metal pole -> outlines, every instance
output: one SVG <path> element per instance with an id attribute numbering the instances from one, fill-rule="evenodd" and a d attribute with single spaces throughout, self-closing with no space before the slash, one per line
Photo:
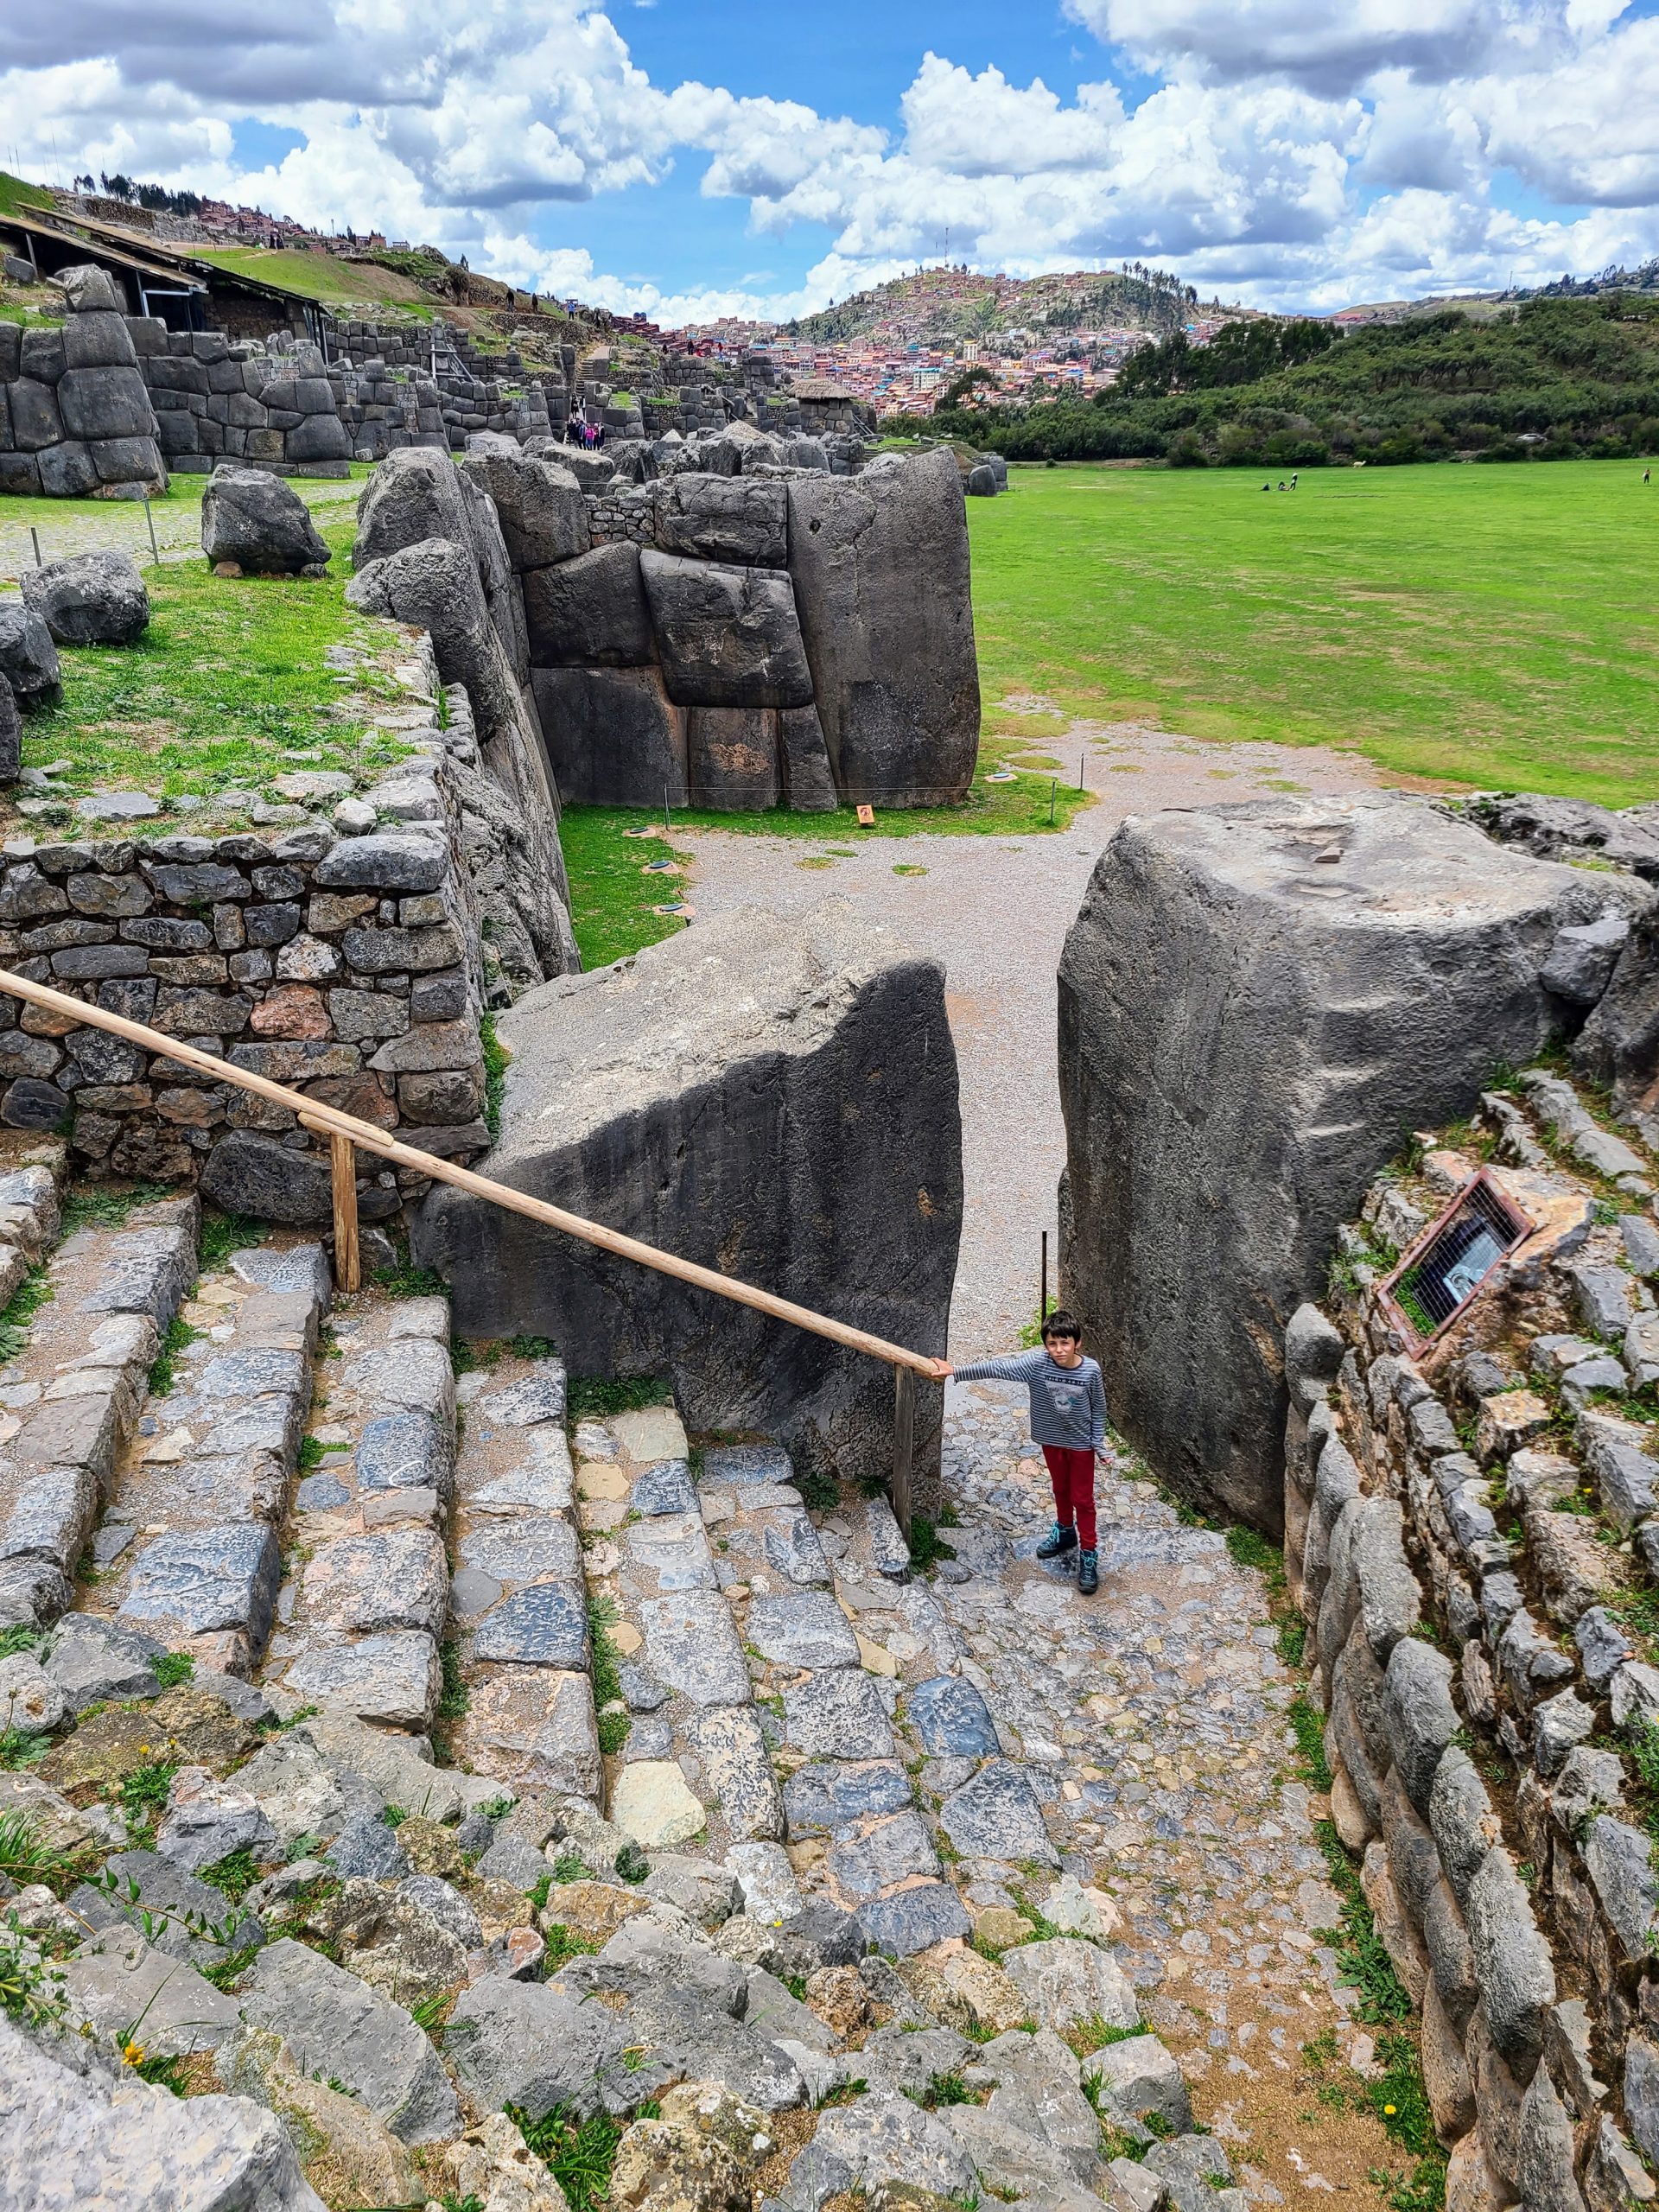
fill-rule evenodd
<path id="1" fill-rule="evenodd" d="M 1058 777 L 1052 779 L 1050 822 L 1051 826 L 1054 825 L 1058 785 Z"/>
<path id="2" fill-rule="evenodd" d="M 1084 788 L 1084 783 L 1086 760 L 1086 752 L 1080 754 L 1078 791 L 1083 791 Z"/>
<path id="3" fill-rule="evenodd" d="M 37 527 L 30 525 L 30 532 L 37 569 L 43 566 L 43 563 Z"/>
<path id="4" fill-rule="evenodd" d="M 143 500 L 152 550 L 153 565 L 159 567 L 159 552 L 155 531 L 149 497 L 147 493 Z"/>
<path id="5" fill-rule="evenodd" d="M 914 1444 L 915 1375 L 911 1368 L 894 1365 L 895 1416 L 892 1500 L 894 1516 L 907 1546 L 910 1542 L 912 1529 L 911 1484 Z"/>
<path id="6" fill-rule="evenodd" d="M 1039 1282 L 1039 1325 L 1046 1318 L 1048 1308 L 1047 1281 L 1048 1271 L 1048 1233 L 1046 1230 L 1041 1232 L 1041 1253 Z"/>

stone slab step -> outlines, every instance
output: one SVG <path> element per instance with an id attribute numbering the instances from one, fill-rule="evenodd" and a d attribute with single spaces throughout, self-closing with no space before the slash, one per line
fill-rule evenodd
<path id="1" fill-rule="evenodd" d="M 776 1840 L 783 1834 L 783 1808 L 753 1693 L 750 1664 L 720 1585 L 723 1570 L 699 1507 L 684 1431 L 671 1408 L 645 1408 L 578 1425 L 575 1440 L 578 1506 L 591 1589 L 615 1613 L 611 1635 L 626 1660 L 621 1679 L 629 1714 L 626 1741 L 607 1764 L 613 1818 L 648 1847 L 671 1848 L 702 1833 L 704 1851 Z M 779 1457 L 715 1452 L 708 1459 L 729 1459 L 762 1489 Z"/>
<path id="2" fill-rule="evenodd" d="M 447 1298 L 398 1298 L 372 1289 L 340 1302 L 318 1375 L 308 1431 L 317 1450 L 296 1491 L 289 1522 L 294 1567 L 280 1592 L 264 1678 L 301 1700 L 380 1725 L 424 1732 L 433 1725 L 442 1694 L 441 1643 L 449 1601 L 445 1541 L 454 1494 L 456 1406 Z"/>
<path id="3" fill-rule="evenodd" d="M 461 1377 L 464 1424 L 457 1465 L 454 1551 L 458 1566 L 450 1586 L 449 1610 L 467 1702 L 450 1732 L 453 1754 L 479 1773 L 495 1777 L 514 1791 L 551 1790 L 600 1803 L 601 1772 L 591 1681 L 587 1591 L 574 1510 L 574 1473 L 564 1427 L 565 1376 L 559 1361 L 503 1353 L 492 1367 Z"/>
<path id="4" fill-rule="evenodd" d="M 311 1396 L 320 1328 L 329 1303 L 329 1275 L 320 1245 L 244 1248 L 195 1281 L 179 1317 L 195 1333 L 158 1372 L 121 1457 L 95 1548 L 100 1580 L 86 1592 L 81 1609 L 149 1634 L 224 1673 L 245 1677 L 259 1658 L 270 1632 L 281 1572 L 278 1537 Z"/>
<path id="5" fill-rule="evenodd" d="M 44 1259 L 46 1298 L 28 1324 L 22 1344 L 0 1370 L 0 1622 L 47 1624 L 70 1607 L 76 1570 L 112 1484 L 119 1452 L 138 1413 L 149 1371 L 194 1268 L 199 1209 L 194 1198 L 160 1199 L 75 1229 Z M 44 1253 L 58 1223 L 58 1200 L 49 1176 L 28 1168 L 0 1179 L 9 1238 L 0 1230 L 3 1268 L 22 1281 L 16 1255 Z"/>

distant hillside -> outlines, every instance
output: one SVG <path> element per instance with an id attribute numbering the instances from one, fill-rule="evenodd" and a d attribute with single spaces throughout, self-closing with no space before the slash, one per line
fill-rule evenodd
<path id="1" fill-rule="evenodd" d="M 1175 466 L 1308 467 L 1359 459 L 1385 463 L 1468 456 L 1490 461 L 1659 453 L 1659 296 L 1609 291 L 1589 297 L 1538 296 L 1479 321 L 1453 309 L 1395 323 L 1373 323 L 1334 337 L 1329 325 L 1290 320 L 1227 329 L 1211 347 L 1191 348 L 1181 334 L 1138 353 L 1119 385 L 1095 395 L 1026 406 L 941 410 L 928 427 L 1027 460 L 1165 456 Z"/>
<path id="2" fill-rule="evenodd" d="M 866 291 L 788 326 L 789 334 L 818 344 L 869 340 L 944 346 L 965 339 L 989 343 L 1014 330 L 1062 332 L 1068 329 L 1111 326 L 1166 334 L 1182 327 L 1198 306 L 1197 291 L 1173 275 L 1136 264 L 1118 272 L 1075 272 L 1019 279 L 955 268 L 928 269 Z"/>

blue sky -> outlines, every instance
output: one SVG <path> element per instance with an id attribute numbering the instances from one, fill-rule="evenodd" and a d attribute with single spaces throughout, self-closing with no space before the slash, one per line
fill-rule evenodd
<path id="1" fill-rule="evenodd" d="M 1176 269 L 1204 291 L 1269 307 L 1330 308 L 1351 301 L 1524 282 L 1659 253 L 1659 0 L 1030 0 L 1018 10 L 982 0 L 846 0 L 831 12 L 756 0 L 287 0 L 283 10 L 227 10 L 219 0 L 60 0 L 52 10 L 0 10 L 0 105 L 21 166 L 35 175 L 112 168 L 256 202 L 325 227 L 349 224 L 433 241 L 512 281 L 677 321 L 729 312 L 789 315 L 943 255 L 1020 274 L 1142 258 Z"/>

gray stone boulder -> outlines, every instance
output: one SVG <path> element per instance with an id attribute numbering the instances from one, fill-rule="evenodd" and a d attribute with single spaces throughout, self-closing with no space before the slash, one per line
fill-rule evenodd
<path id="1" fill-rule="evenodd" d="M 529 457 L 512 441 L 496 437 L 483 449 L 468 450 L 458 464 L 463 474 L 490 495 L 497 510 L 507 553 L 515 571 L 532 571 L 568 561 L 589 550 L 589 529 L 585 499 L 574 474 L 553 460 Z"/>
<path id="2" fill-rule="evenodd" d="M 468 543 L 467 509 L 460 474 L 448 454 L 427 448 L 408 448 L 391 452 L 370 477 L 357 503 L 358 533 L 353 550 L 353 564 L 359 572 L 368 565 L 430 537 L 446 537 L 461 543 Z"/>
<path id="3" fill-rule="evenodd" d="M 95 264 L 75 264 L 57 272 L 48 280 L 52 286 L 63 293 L 66 306 L 72 315 L 100 311 L 116 314 L 124 314 L 125 304 L 110 273 Z"/>
<path id="4" fill-rule="evenodd" d="M 528 995 L 499 1020 L 510 1052 L 500 1140 L 485 1172 L 588 1217 L 925 1353 L 942 1347 L 960 1226 L 962 1192 L 957 1070 L 940 970 L 832 899 L 798 918 L 732 912 L 588 977 L 563 979 Z M 416 1223 L 416 1252 L 452 1283 L 456 1329 L 464 1338 L 542 1334 L 558 1343 L 572 1371 L 597 1375 L 671 1374 L 689 1427 L 759 1429 L 790 1444 L 800 1466 L 837 1465 L 843 1478 L 885 1476 L 890 1466 L 893 1382 L 887 1368 L 799 1331 L 446 1189 L 433 1192 Z M 938 1465 L 939 1401 L 923 1385 L 918 1412 L 920 1469 Z"/>
<path id="5" fill-rule="evenodd" d="M 0 672 L 0 785 L 16 783 L 21 772 L 22 726 L 21 711 L 8 675 Z"/>
<path id="6" fill-rule="evenodd" d="M 223 467 L 214 470 L 203 493 L 200 544 L 207 557 L 213 565 L 231 564 L 244 574 L 291 575 L 325 567 L 332 556 L 317 531 L 303 500 L 281 479 L 258 469 Z"/>
<path id="7" fill-rule="evenodd" d="M 181 2207 L 217 2207 L 226 2212 L 326 2212 L 322 2200 L 305 2180 L 288 2132 L 276 2114 L 243 2097 L 213 2094 L 181 2101 L 168 2089 L 149 2084 L 73 2035 L 35 2040 L 0 2017 L 0 2187 L 12 2212 L 46 2212 L 62 2204 L 120 2207 L 123 2212 L 178 2212 Z"/>
<path id="8" fill-rule="evenodd" d="M 783 710 L 779 717 L 780 767 L 784 803 L 792 810 L 815 812 L 836 811 L 838 800 L 820 718 L 816 705 Z"/>
<path id="9" fill-rule="evenodd" d="M 599 547 L 557 565 L 536 569 L 524 575 L 523 589 L 531 664 L 537 667 L 590 666 L 633 668 L 651 663 L 654 649 L 649 613 L 640 579 L 639 548 L 625 542 Z"/>
<path id="10" fill-rule="evenodd" d="M 779 480 L 688 474 L 672 478 L 656 511 L 657 543 L 663 551 L 716 562 L 782 569 L 787 560 L 787 496 L 785 485 Z"/>
<path id="11" fill-rule="evenodd" d="M 564 804 L 656 806 L 688 803 L 686 715 L 670 700 L 657 668 L 537 668 L 533 671 L 533 689 L 553 779 Z"/>
<path id="12" fill-rule="evenodd" d="M 813 690 L 789 576 L 781 571 L 692 560 L 646 550 L 641 556 L 641 574 L 669 696 L 679 705 L 800 708 L 812 700 Z"/>
<path id="13" fill-rule="evenodd" d="M 987 463 L 978 463 L 967 472 L 963 486 L 965 494 L 969 496 L 985 497 L 995 496 L 1001 489 L 995 473 Z"/>
<path id="14" fill-rule="evenodd" d="M 18 705 L 24 709 L 53 704 L 60 695 L 60 671 L 57 652 L 44 618 L 21 595 L 7 593 L 0 595 L 0 677 L 4 677 Z"/>
<path id="15" fill-rule="evenodd" d="M 274 2030 L 284 2038 L 301 2069 L 343 2083 L 403 2142 L 415 2144 L 443 2139 L 457 2132 L 459 2113 L 455 2094 L 432 2044 L 404 2010 L 365 1982 L 293 1939 L 283 1938 L 261 1951 L 243 1988 L 242 2019 L 250 2028 Z"/>
<path id="16" fill-rule="evenodd" d="M 1477 832 L 1416 803 L 1378 798 L 1162 813 L 1125 822 L 1102 857 L 1065 945 L 1059 973 L 1060 1079 L 1069 1162 L 1062 1195 L 1062 1281 L 1113 1384 L 1113 1417 L 1160 1475 L 1192 1499 L 1216 1500 L 1270 1530 L 1279 1527 L 1287 1391 L 1280 1349 L 1288 1319 L 1322 1288 L 1336 1233 L 1408 1131 L 1438 1127 L 1470 1111 L 1498 1061 L 1525 1062 L 1556 1020 L 1539 976 L 1560 927 L 1596 900 L 1592 878 L 1494 848 Z"/>
<path id="17" fill-rule="evenodd" d="M 688 715 L 688 769 L 691 804 L 715 810 L 746 811 L 762 810 L 777 806 L 780 794 L 779 715 L 775 709 L 760 707 L 693 707 Z"/>
<path id="18" fill-rule="evenodd" d="M 964 500 L 953 454 L 943 449 L 896 467 L 849 478 L 814 475 L 789 481 L 789 566 L 817 707 L 837 787 L 844 801 L 902 807 L 950 803 L 961 798 L 971 780 L 977 753 L 980 705 Z"/>
<path id="19" fill-rule="evenodd" d="M 127 555 L 110 549 L 70 556 L 22 573 L 21 587 L 25 603 L 44 620 L 54 643 L 61 645 L 124 645 L 133 643 L 149 625 L 150 611 L 147 591 L 137 566 Z"/>
<path id="20" fill-rule="evenodd" d="M 515 674 L 489 610 L 475 553 L 463 527 L 462 537 L 429 537 L 361 566 L 346 589 L 352 606 L 429 631 L 442 679 L 466 686 L 482 739 L 493 742 L 524 711 Z"/>

